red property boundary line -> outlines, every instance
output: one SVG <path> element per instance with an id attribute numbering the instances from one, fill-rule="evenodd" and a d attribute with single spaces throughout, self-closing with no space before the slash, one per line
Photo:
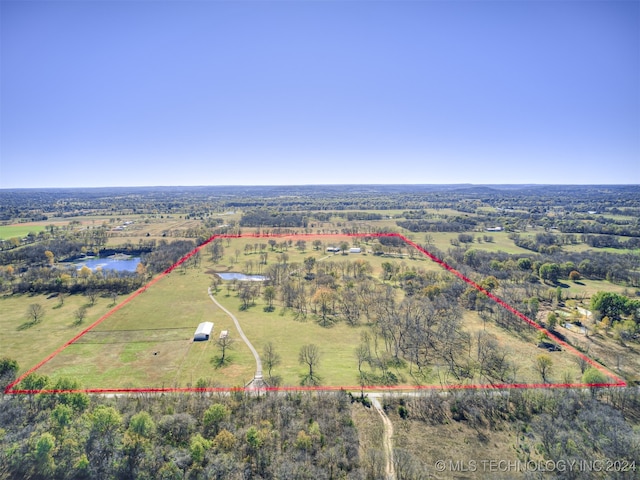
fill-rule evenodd
<path id="1" fill-rule="evenodd" d="M 326 391 L 359 390 L 363 389 L 381 391 L 428 390 L 507 389 L 609 387 L 625 387 L 627 383 L 604 367 L 535 322 L 519 311 L 416 243 L 398 233 L 355 233 L 333 234 L 267 234 L 255 233 L 241 235 L 214 235 L 176 262 L 94 322 L 7 386 L 4 391 L 5 394 L 71 393 L 114 394 L 190 392 L 224 392 L 252 390 L 252 388 L 228 387 L 200 388 L 189 387 L 179 388 L 144 388 L 114 389 L 104 388 L 65 390 L 48 389 L 36 390 L 14 389 L 26 377 L 37 370 L 67 348 L 110 317 L 119 310 L 191 258 L 216 239 L 227 238 L 336 237 L 344 236 L 353 237 L 397 237 L 426 256 L 430 259 L 516 316 L 538 330 L 573 354 L 579 357 L 615 381 L 606 383 L 566 383 L 544 384 L 539 383 L 442 385 L 392 386 L 330 386 L 308 387 L 301 386 L 291 387 L 268 387 L 259 389 L 263 391 Z"/>

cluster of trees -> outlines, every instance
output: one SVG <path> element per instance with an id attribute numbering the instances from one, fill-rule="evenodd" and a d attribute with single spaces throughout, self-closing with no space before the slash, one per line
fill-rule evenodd
<path id="1" fill-rule="evenodd" d="M 386 358 L 386 363 L 391 365 L 406 361 L 411 362 L 409 373 L 419 378 L 429 375 L 434 365 L 441 365 L 437 373 L 444 384 L 448 384 L 451 380 L 460 381 L 477 378 L 480 382 L 509 381 L 515 373 L 505 350 L 500 348 L 494 336 L 482 331 L 475 334 L 464 328 L 460 307 L 457 301 L 443 294 L 435 294 L 433 300 L 426 296 L 417 295 L 406 297 L 399 303 L 390 291 L 376 306 L 374 313 L 376 321 L 374 325 L 374 335 L 378 335 L 384 342 L 385 348 L 381 362 L 375 340 L 373 349 L 368 341 L 364 341 L 357 353 L 368 352 L 364 358 L 370 365 L 383 367 Z M 362 383 L 368 381 L 367 375 L 360 370 Z M 371 365 L 372 357 L 380 361 Z M 413 371 L 414 364 L 418 372 Z"/>
<path id="2" fill-rule="evenodd" d="M 147 270 L 151 273 L 159 273 L 169 268 L 184 256 L 193 250 L 196 246 L 194 242 L 190 240 L 177 240 L 170 243 L 162 239 L 153 251 L 142 255 L 141 262 L 145 265 Z"/>
<path id="3" fill-rule="evenodd" d="M 244 227 L 293 227 L 306 228 L 308 221 L 308 217 L 301 214 L 280 212 L 260 209 L 246 212 L 244 212 L 240 220 L 240 225 Z"/>
<path id="4" fill-rule="evenodd" d="M 556 225 L 559 230 L 564 233 L 597 234 L 612 235 L 628 237 L 640 237 L 640 223 L 637 219 L 633 220 L 615 220 L 599 216 L 594 221 L 589 223 L 577 220 L 569 221 L 559 221 Z"/>
<path id="5" fill-rule="evenodd" d="M 73 265 L 67 268 L 30 268 L 18 276 L 13 274 L 10 267 L 3 269 L 2 277 L 8 281 L 2 284 L 12 293 L 17 294 L 31 293 L 40 294 L 85 294 L 92 292 L 127 294 L 141 287 L 145 279 L 144 269 L 141 264 L 137 272 L 106 270 L 100 270 L 93 272 L 87 267 L 77 270 Z"/>
<path id="6" fill-rule="evenodd" d="M 458 381 L 475 378 L 483 381 L 504 382 L 516 375 L 512 363 L 495 338 L 484 333 L 476 336 L 463 328 L 461 306 L 466 300 L 464 283 L 443 272 L 424 271 L 408 268 L 405 262 L 383 262 L 382 279 L 373 279 L 371 265 L 364 259 L 315 262 L 313 257 L 308 257 L 302 264 L 288 263 L 286 256 L 280 256 L 278 261 L 267 266 L 264 274 L 269 278 L 264 287 L 252 282 L 227 283 L 227 290 L 235 289 L 244 309 L 251 308 L 262 294 L 266 306 L 264 311 L 273 311 L 275 302 L 292 311 L 297 318 L 303 320 L 311 316 L 322 326 L 329 326 L 341 321 L 353 326 L 366 322 L 371 328 L 370 332 L 362 341 L 356 352 L 359 381 L 362 385 L 396 385 L 401 380 L 394 372 L 394 368 L 409 365 L 409 373 L 419 381 L 432 373 L 434 363 L 441 365 L 440 374 Z M 493 305 L 485 296 L 484 307 L 488 319 L 495 315 L 496 321 L 509 326 L 523 323 Z M 494 278 L 492 283 L 488 279 L 484 284 L 487 289 L 495 289 L 498 281 Z M 473 302 L 473 308 L 480 308 L 479 300 Z M 392 284 L 404 290 L 401 295 Z"/>
<path id="7" fill-rule="evenodd" d="M 565 390 L 547 390 L 513 391 L 500 395 L 481 392 L 453 392 L 447 395 L 426 395 L 407 398 L 385 397 L 383 407 L 393 421 L 402 426 L 400 436 L 406 436 L 419 431 L 426 426 L 450 428 L 453 423 L 456 431 L 468 431 L 461 438 L 473 437 L 481 445 L 491 442 L 493 433 L 507 431 L 517 440 L 511 447 L 515 450 L 512 458 L 500 458 L 505 461 L 536 464 L 540 454 L 545 461 L 553 461 L 555 465 L 567 465 L 564 469 L 547 470 L 544 474 L 545 478 L 572 478 L 589 479 L 612 478 L 628 479 L 639 478 L 637 460 L 640 456 L 640 435 L 637 430 L 637 420 L 640 413 L 640 397 L 636 388 L 626 388 L 597 393 L 595 397 L 587 391 Z M 427 478 L 433 473 L 432 464 L 437 460 L 460 461 L 460 453 L 450 452 L 448 456 L 433 458 L 430 450 L 414 446 L 414 442 L 402 442 L 404 446 L 393 449 L 396 477 L 409 480 Z M 605 464 L 613 467 L 603 472 Z M 478 473 L 483 465 L 478 462 Z M 491 475 L 486 469 L 483 475 Z"/>
<path id="8" fill-rule="evenodd" d="M 568 244 L 573 244 L 577 243 L 576 237 L 572 236 L 556 235 L 549 233 L 539 233 L 534 237 L 526 237 L 516 233 L 511 233 L 509 236 L 516 246 L 529 250 L 543 254 L 553 254 L 559 252 L 561 249 L 561 245 Z"/>
<path id="9" fill-rule="evenodd" d="M 473 248 L 451 248 L 444 255 L 444 259 L 451 265 L 461 269 L 470 268 L 481 276 L 492 276 L 517 283 L 527 281 L 535 283 L 544 280 L 553 283 L 563 279 L 576 280 L 581 278 L 600 280 L 605 279 L 615 283 L 625 283 L 633 287 L 640 286 L 640 258 L 636 255 L 624 255 L 606 252 L 566 252 L 558 251 L 553 254 L 541 255 L 512 255 L 502 252 L 494 252 Z M 579 276 L 572 276 L 572 272 L 576 272 Z"/>
<path id="10" fill-rule="evenodd" d="M 360 211 L 351 211 L 349 212 L 339 213 L 335 214 L 339 217 L 344 218 L 348 221 L 380 220 L 384 217 L 381 214 L 372 212 Z"/>
<path id="11" fill-rule="evenodd" d="M 12 264 L 18 266 L 24 265 L 35 266 L 43 266 L 49 263 L 45 252 L 48 251 L 52 252 L 57 262 L 78 257 L 89 251 L 86 244 L 82 239 L 72 238 L 56 238 L 47 241 L 31 245 L 26 245 L 21 248 L 0 252 L 0 265 L 7 265 Z"/>
<path id="12" fill-rule="evenodd" d="M 621 320 L 623 316 L 629 316 L 631 320 L 640 324 L 640 300 L 636 299 L 631 299 L 624 295 L 608 292 L 601 291 L 592 296 L 590 302 L 590 308 L 595 313 L 597 321 L 605 317 L 609 318 L 613 323 Z"/>
<path id="13" fill-rule="evenodd" d="M 584 242 L 590 246 L 596 248 L 605 248 L 628 249 L 636 249 L 640 248 L 640 237 L 632 237 L 625 240 L 613 235 L 584 235 Z"/>
<path id="14" fill-rule="evenodd" d="M 477 220 L 469 217 L 461 217 L 448 218 L 444 218 L 437 220 L 400 220 L 396 221 L 397 225 L 412 232 L 465 232 L 474 230 L 477 226 Z"/>
<path id="15" fill-rule="evenodd" d="M 4 478 L 63 479 L 97 478 L 108 479 L 130 479 L 137 478 L 182 479 L 305 478 L 310 479 L 363 478 L 365 473 L 360 464 L 357 432 L 350 417 L 350 400 L 345 393 L 315 395 L 299 393 L 285 395 L 252 396 L 237 392 L 230 395 L 184 394 L 121 396 L 117 398 L 91 397 L 84 394 L 45 394 L 7 397 L 0 404 L 0 423 L 3 427 L 0 439 L 0 475 Z M 32 387 L 76 388 L 76 382 L 62 379 L 55 383 L 43 376 L 26 381 Z"/>
<path id="16" fill-rule="evenodd" d="M 6 251 L 0 252 L 0 289 L 14 293 L 83 293 L 89 290 L 96 290 L 107 292 L 128 293 L 140 287 L 144 277 L 138 273 L 110 271 L 98 271 L 94 274 L 88 269 L 77 271 L 71 261 L 87 254 L 101 255 L 105 256 L 117 253 L 136 255 L 151 251 L 155 246 L 155 240 L 144 241 L 136 245 L 128 243 L 119 246 L 117 250 L 105 248 L 103 243 L 96 243 L 96 238 L 86 232 L 99 232 L 103 229 L 86 230 L 82 232 L 63 231 L 54 229 L 49 238 L 37 243 Z"/>

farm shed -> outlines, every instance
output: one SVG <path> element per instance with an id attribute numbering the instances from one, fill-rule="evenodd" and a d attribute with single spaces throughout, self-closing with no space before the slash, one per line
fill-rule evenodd
<path id="1" fill-rule="evenodd" d="M 195 332 L 194 337 L 194 341 L 205 341 L 209 340 L 211 334 L 214 326 L 213 322 L 204 322 L 200 323 Z"/>
<path id="2" fill-rule="evenodd" d="M 349 253 L 361 253 L 361 248 L 357 247 L 352 247 L 351 249 L 350 247 Z"/>

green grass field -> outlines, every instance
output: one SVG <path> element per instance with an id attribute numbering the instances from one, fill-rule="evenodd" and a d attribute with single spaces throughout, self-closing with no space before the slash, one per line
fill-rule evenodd
<path id="1" fill-rule="evenodd" d="M 533 255 L 533 252 L 517 246 L 508 237 L 508 232 L 470 232 L 477 239 L 473 243 L 465 244 L 459 244 L 462 246 L 466 245 L 470 249 L 483 250 L 495 252 L 500 251 L 511 254 L 518 254 Z M 410 234 L 417 243 L 423 245 L 428 236 L 431 240 L 433 245 L 444 252 L 453 247 L 450 241 L 458 238 L 458 233 L 448 232 L 432 232 L 428 233 L 416 233 Z M 493 242 L 484 242 L 478 243 L 477 238 L 481 238 L 485 235 L 489 236 L 493 238 Z"/>
<path id="2" fill-rule="evenodd" d="M 76 378 L 87 388 L 166 388 L 195 386 L 197 382 L 212 386 L 232 387 L 246 385 L 255 373 L 255 361 L 247 346 L 242 342 L 231 319 L 212 302 L 207 293 L 212 279 L 211 270 L 240 270 L 244 260 L 256 255 L 240 253 L 238 264 L 224 267 L 213 265 L 206 254 L 199 268 L 178 269 L 162 279 L 43 366 L 39 371 L 54 378 L 69 376 Z M 303 321 L 294 319 L 293 313 L 278 307 L 272 312 L 265 312 L 263 299 L 258 298 L 255 305 L 244 311 L 240 309 L 241 302 L 234 291 L 228 292 L 223 284 L 216 295 L 219 302 L 236 315 L 245 333 L 260 354 L 266 342 L 271 342 L 283 361 L 272 372 L 282 378 L 282 385 L 297 386 L 307 369 L 298 362 L 300 347 L 312 343 L 319 347 L 321 357 L 317 372 L 326 386 L 351 386 L 359 384 L 355 352 L 363 331 L 370 329 L 365 322 L 355 328 L 341 322 L 329 327 L 322 327 L 311 314 Z M 100 299 L 90 310 L 90 316 L 82 326 L 74 326 L 74 311 L 87 300 L 83 297 L 71 297 L 59 308 L 57 299 L 41 297 L 9 297 L 1 300 L 3 337 L 3 353 L 19 361 L 22 372 L 34 365 L 109 310 L 110 299 Z M 515 368 L 515 382 L 539 382 L 539 376 L 533 365 L 534 358 L 543 351 L 535 346 L 536 331 L 528 328 L 519 336 L 490 323 L 484 324 L 475 312 L 465 312 L 464 323 L 466 330 L 474 339 L 482 329 L 493 334 Z M 228 353 L 231 362 L 219 369 L 213 362 L 219 351 L 214 341 L 192 343 L 192 336 L 198 324 L 204 321 L 214 321 L 213 340 L 217 339 L 221 330 L 228 330 L 235 343 Z M 289 247 L 290 262 L 297 262 L 311 255 L 323 262 L 344 262 L 358 258 L 371 262 L 375 278 L 386 258 L 369 255 L 327 255 L 326 250 L 314 251 L 309 240 L 307 251 L 301 252 Z M 446 365 L 434 365 L 426 378 L 417 381 L 409 373 L 409 365 L 393 370 L 402 385 L 456 383 L 456 379 L 446 375 Z M 580 373 L 571 353 L 565 351 L 551 353 L 554 363 L 552 381 L 579 381 Z M 28 303 L 43 303 L 47 313 L 42 323 L 27 330 L 17 330 L 25 322 Z M 255 243 L 255 239 L 243 238 L 230 242 L 227 252 L 244 251 L 244 244 Z M 402 259 L 409 265 L 428 266 L 434 263 L 420 257 Z M 590 291 L 599 289 L 589 281 L 583 286 Z M 36 337 L 38 348 L 31 348 Z"/>
<path id="3" fill-rule="evenodd" d="M 111 299 L 103 298 L 98 298 L 95 305 L 88 308 L 87 316 L 81 325 L 75 325 L 75 317 L 74 312 L 83 305 L 88 304 L 88 298 L 81 296 L 66 297 L 61 307 L 58 298 L 41 295 L 14 295 L 8 297 L 0 296 L 0 330 L 2 334 L 0 338 L 0 350 L 2 355 L 17 360 L 20 368 L 20 372 L 25 372 L 106 313 L 111 307 Z M 40 323 L 24 330 L 23 327 L 29 321 L 27 310 L 30 304 L 40 304 L 44 307 L 45 315 Z"/>
<path id="4" fill-rule="evenodd" d="M 39 224 L 20 224 L 16 225 L 8 225 L 0 226 L 0 239 L 18 238 L 22 238 L 26 236 L 30 233 L 34 233 L 36 234 L 41 231 L 45 230 L 46 226 Z"/>
<path id="5" fill-rule="evenodd" d="M 196 380 L 203 378 L 213 385 L 241 386 L 253 378 L 255 367 L 251 353 L 243 343 L 237 341 L 230 353 L 231 365 L 216 369 L 212 362 L 217 352 L 212 341 L 192 343 L 193 334 L 198 324 L 204 321 L 214 321 L 214 339 L 223 330 L 233 331 L 233 322 L 211 302 L 206 293 L 210 278 L 201 271 L 191 270 L 179 270 L 166 277 L 68 348 L 43 367 L 42 372 L 53 377 L 64 376 L 76 376 L 86 387 L 101 388 L 167 387 L 195 385 Z"/>

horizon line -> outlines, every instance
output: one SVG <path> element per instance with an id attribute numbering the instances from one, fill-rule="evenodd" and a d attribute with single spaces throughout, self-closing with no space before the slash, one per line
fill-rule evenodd
<path id="1" fill-rule="evenodd" d="M 551 186 L 584 187 L 600 187 L 640 186 L 640 183 L 476 183 L 462 182 L 460 183 L 317 183 L 299 184 L 295 183 L 289 184 L 194 184 L 188 185 L 184 184 L 132 185 L 79 186 L 47 186 L 25 187 L 0 187 L 0 191 L 21 190 L 87 190 L 110 189 L 139 189 L 162 188 L 231 188 L 235 187 L 250 188 L 279 187 L 339 187 L 343 186 L 380 187 L 390 186 L 399 187 L 547 187 Z"/>

